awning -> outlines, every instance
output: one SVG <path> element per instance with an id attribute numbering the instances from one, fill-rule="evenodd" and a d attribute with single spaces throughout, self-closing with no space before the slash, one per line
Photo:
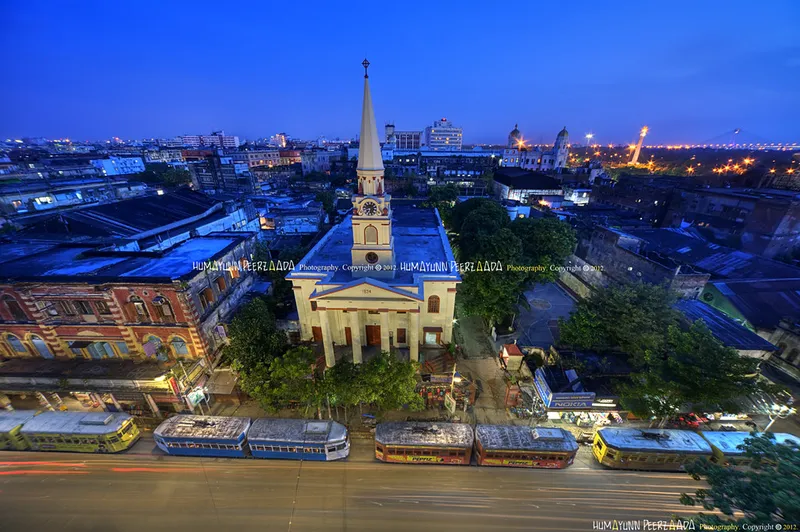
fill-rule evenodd
<path id="1" fill-rule="evenodd" d="M 72 348 L 78 349 L 85 348 L 95 342 L 92 341 L 72 341 L 74 342 L 70 342 L 69 347 Z"/>

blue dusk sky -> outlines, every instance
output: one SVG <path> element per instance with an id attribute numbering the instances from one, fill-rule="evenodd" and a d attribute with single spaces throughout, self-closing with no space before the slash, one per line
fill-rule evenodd
<path id="1" fill-rule="evenodd" d="M 642 124 L 650 126 L 650 143 L 723 142 L 734 128 L 741 128 L 744 141 L 800 142 L 800 2 L 796 1 L 550 1 L 306 2 L 75 1 L 0 1 L 0 46 L 4 80 L 0 84 L 0 137 L 40 136 L 79 139 L 166 137 L 222 130 L 249 140 L 284 131 L 296 138 L 350 138 L 358 134 L 363 80 L 361 62 L 367 55 L 377 122 L 393 121 L 398 129 L 421 129 L 442 116 L 463 127 L 465 143 L 503 142 L 515 123 L 532 142 L 551 142 L 564 125 L 576 141 L 591 131 L 599 143 L 634 141 Z"/>

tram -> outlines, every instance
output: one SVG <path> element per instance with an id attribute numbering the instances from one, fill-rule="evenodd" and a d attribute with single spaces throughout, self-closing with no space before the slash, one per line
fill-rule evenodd
<path id="1" fill-rule="evenodd" d="M 684 471 L 687 464 L 701 458 L 711 459 L 713 452 L 710 444 L 700 435 L 691 431 L 671 429 L 650 429 L 610 428 L 598 429 L 593 440 L 592 451 L 594 456 L 600 464 L 615 469 L 653 470 L 668 471 Z"/>
<path id="2" fill-rule="evenodd" d="M 524 426 L 478 424 L 475 430 L 475 448 L 478 466 L 501 466 L 558 469 L 566 468 L 572 464 L 578 449 L 577 441 L 571 433 L 561 428 L 530 427 Z"/>
<path id="3" fill-rule="evenodd" d="M 395 422 L 377 424 L 375 434 L 375 455 L 377 459 L 385 462 L 446 464 L 455 465 L 470 465 L 474 440 L 474 432 L 471 425 L 462 423 Z"/>

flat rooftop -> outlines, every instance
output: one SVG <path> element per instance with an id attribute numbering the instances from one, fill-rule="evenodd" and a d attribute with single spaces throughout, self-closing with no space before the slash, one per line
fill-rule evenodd
<path id="1" fill-rule="evenodd" d="M 333 421 L 312 421 L 301 419 L 278 419 L 260 418 L 253 421 L 252 426 L 248 433 L 248 441 L 253 442 L 279 442 L 312 443 L 323 444 L 329 442 L 342 441 L 346 438 L 347 430 L 343 425 Z"/>
<path id="2" fill-rule="evenodd" d="M 761 434 L 742 431 L 702 431 L 700 434 L 714 447 L 718 448 L 724 455 L 741 455 L 745 452 L 738 447 L 744 444 L 746 439 L 759 436 Z M 791 443 L 800 448 L 800 438 L 786 433 L 773 433 L 776 443 L 782 444 Z"/>
<path id="3" fill-rule="evenodd" d="M 33 418 L 37 413 L 37 411 L 31 410 L 22 410 L 14 411 L 0 410 L 0 434 L 8 433 Z"/>
<path id="4" fill-rule="evenodd" d="M 688 321 L 693 322 L 701 319 L 710 331 L 723 345 L 740 350 L 752 350 L 777 351 L 777 347 L 743 325 L 736 322 L 721 312 L 699 300 L 683 300 L 677 302 L 673 307 L 683 314 Z"/>
<path id="5" fill-rule="evenodd" d="M 380 279 L 385 283 L 392 286 L 407 286 L 415 284 L 415 276 L 420 273 L 409 268 L 403 269 L 402 264 L 436 264 L 445 266 L 445 270 L 429 274 L 438 278 L 445 277 L 461 280 L 453 264 L 454 258 L 443 227 L 435 209 L 416 208 L 408 205 L 392 205 L 392 235 L 394 239 L 397 271 L 393 279 Z M 341 223 L 333 227 L 307 255 L 296 266 L 288 277 L 303 277 L 310 272 L 319 273 L 318 278 L 327 273 L 333 276 L 328 282 L 335 284 L 343 284 L 362 277 L 353 277 L 352 272 L 343 268 L 352 263 L 351 249 L 353 242 L 351 216 L 347 216 Z"/>
<path id="6" fill-rule="evenodd" d="M 712 450 L 708 442 L 695 432 L 671 429 L 639 429 L 601 428 L 597 432 L 604 442 L 610 447 L 615 449 L 634 452 L 638 451 L 645 452 L 659 451 L 663 452 L 678 451 L 693 454 L 710 454 Z"/>
<path id="7" fill-rule="evenodd" d="M 463 423 L 400 422 L 378 423 L 375 433 L 375 441 L 385 445 L 410 445 L 440 447 L 449 447 L 468 448 L 472 447 L 474 440 L 474 432 L 471 425 Z"/>
<path id="8" fill-rule="evenodd" d="M 520 450 L 543 451 L 559 451 L 570 452 L 577 451 L 578 445 L 573 435 L 569 432 L 561 428 L 552 428 L 523 426 L 478 424 L 476 428 L 476 437 L 478 441 L 485 450 Z"/>
<path id="9" fill-rule="evenodd" d="M 200 272 L 194 267 L 196 263 L 218 259 L 254 234 L 246 232 L 220 232 L 190 239 L 163 251 L 136 252 L 124 251 L 98 251 L 95 246 L 70 244 L 54 245 L 31 254 L 17 253 L 16 260 L 4 262 L 0 271 L 0 280 L 20 281 L 87 282 L 93 283 L 118 282 L 121 278 L 131 282 L 169 282 L 193 277 Z M 3 247 L 13 248 L 16 244 L 4 244 Z M 18 244 L 30 250 L 30 244 Z"/>
<path id="10" fill-rule="evenodd" d="M 124 422 L 133 419 L 130 415 L 122 413 L 98 412 L 94 413 L 76 412 L 43 412 L 25 423 L 21 430 L 22 434 L 70 434 L 95 435 L 112 433 L 118 431 Z"/>
<path id="11" fill-rule="evenodd" d="M 242 438 L 250 427 L 251 422 L 250 418 L 242 417 L 207 416 L 187 415 L 178 415 L 169 418 L 160 424 L 154 432 L 155 436 L 168 438 L 205 439 L 223 439 L 238 440 Z"/>

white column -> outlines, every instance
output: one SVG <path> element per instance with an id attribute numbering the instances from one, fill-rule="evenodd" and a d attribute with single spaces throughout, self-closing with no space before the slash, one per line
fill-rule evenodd
<path id="1" fill-rule="evenodd" d="M 336 362 L 328 317 L 326 309 L 318 309 L 318 312 L 320 320 L 320 325 L 323 338 L 323 344 L 327 367 L 333 367 Z"/>
<path id="2" fill-rule="evenodd" d="M 446 312 L 443 330 L 443 337 L 442 339 L 445 344 L 449 344 L 452 340 L 452 336 L 454 312 L 455 292 L 455 288 L 448 290 L 445 307 L 445 312 Z"/>
<path id="3" fill-rule="evenodd" d="M 381 327 L 381 350 L 383 351 L 390 352 L 389 335 L 389 311 L 387 310 L 380 311 Z"/>
<path id="4" fill-rule="evenodd" d="M 350 326 L 353 357 L 353 361 L 356 365 L 362 363 L 362 352 L 361 329 L 361 324 L 359 318 L 359 310 L 350 310 L 348 313 L 350 317 Z"/>
<path id="5" fill-rule="evenodd" d="M 408 313 L 409 320 L 408 329 L 408 343 L 410 350 L 410 360 L 419 362 L 419 311 L 412 311 Z"/>

